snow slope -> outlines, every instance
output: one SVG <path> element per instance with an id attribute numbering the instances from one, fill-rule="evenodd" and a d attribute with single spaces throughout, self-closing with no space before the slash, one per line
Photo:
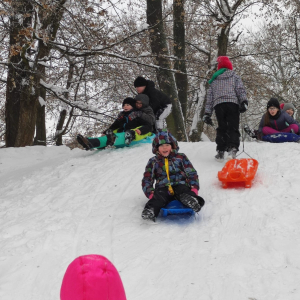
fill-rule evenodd
<path id="1" fill-rule="evenodd" d="M 276 144 L 249 142 L 245 144 L 245 151 L 260 162 L 252 188 L 222 189 L 216 173 L 222 168 L 222 164 L 214 161 L 215 143 L 209 142 L 194 143 L 179 143 L 181 152 L 185 152 L 198 172 L 201 186 L 200 195 L 206 200 L 206 204 L 196 218 L 175 220 L 171 219 L 162 219 L 153 224 L 143 221 L 140 216 L 146 200 L 141 188 L 141 180 L 145 166 L 152 153 L 150 144 L 139 145 L 124 149 L 88 152 L 77 149 L 71 151 L 66 147 L 32 147 L 0 149 L 0 300 L 58 300 L 62 278 L 69 263 L 78 256 L 86 254 L 101 254 L 111 260 L 119 271 L 129 300 L 199 300 L 300 300 L 300 202 L 299 195 L 300 173 L 300 145 L 295 143 Z M 243 153 L 239 158 L 248 156 Z"/>

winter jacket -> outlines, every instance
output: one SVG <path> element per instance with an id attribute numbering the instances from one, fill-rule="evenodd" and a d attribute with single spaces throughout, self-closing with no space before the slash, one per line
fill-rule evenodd
<path id="1" fill-rule="evenodd" d="M 153 127 L 153 122 L 148 122 L 148 119 L 142 118 L 142 112 L 138 110 L 134 109 L 127 112 L 124 111 L 120 112 L 117 118 L 113 123 L 108 129 L 117 130 L 117 132 L 123 132 L 127 130 L 134 129 L 138 127 L 140 127 L 141 134 L 143 135 L 147 133 L 152 131 Z"/>
<path id="2" fill-rule="evenodd" d="M 259 129 L 258 128 L 259 133 L 262 133 L 262 130 L 264 126 L 268 126 L 278 131 L 280 131 L 288 127 L 289 125 L 294 124 L 298 125 L 299 129 L 300 129 L 299 123 L 292 117 L 285 112 L 279 110 L 275 116 L 274 117 L 269 114 L 269 116 L 270 124 L 268 125 L 265 124 L 265 116 L 266 114 L 263 115 L 260 122 Z"/>
<path id="3" fill-rule="evenodd" d="M 99 255 L 85 255 L 77 258 L 68 266 L 63 279 L 60 294 L 60 300 L 105 300 L 109 299 L 114 300 L 127 300 L 122 282 L 118 272 L 111 262 L 103 256 Z"/>
<path id="4" fill-rule="evenodd" d="M 153 186 L 155 181 L 155 189 L 164 187 L 169 186 L 169 183 L 165 167 L 165 157 L 159 154 L 157 150 L 158 146 L 167 143 L 172 145 L 172 151 L 168 158 L 169 169 L 170 183 L 172 186 L 181 185 L 179 184 L 187 185 L 190 189 L 192 185 L 195 189 L 199 189 L 199 184 L 198 175 L 192 164 L 184 153 L 178 153 L 179 147 L 175 138 L 169 133 L 168 136 L 164 135 L 156 136 L 153 141 L 153 145 L 152 152 L 156 155 L 149 160 L 146 166 L 144 174 L 142 181 L 142 185 L 143 191 L 148 199 L 154 189 Z"/>
<path id="5" fill-rule="evenodd" d="M 149 98 L 147 95 L 143 94 L 140 94 L 135 97 L 135 100 L 138 100 L 142 102 L 142 108 L 136 111 L 141 111 L 140 117 L 152 125 L 156 124 L 155 123 L 155 116 L 153 110 L 149 105 Z"/>
<path id="6" fill-rule="evenodd" d="M 228 69 L 227 68 L 225 72 L 224 69 L 220 69 L 220 70 L 216 72 L 213 76 L 212 80 L 210 80 L 211 83 L 207 93 L 207 100 L 205 109 L 205 113 L 211 115 L 215 106 L 221 103 L 227 102 L 231 102 L 236 104 L 240 106 L 244 102 L 248 103 L 246 92 L 241 79 L 234 71 Z M 216 73 L 221 75 L 215 75 Z"/>
<path id="7" fill-rule="evenodd" d="M 170 99 L 167 95 L 155 88 L 155 85 L 153 81 L 149 80 L 147 80 L 147 84 L 145 89 L 142 94 L 148 95 L 150 103 L 149 101 L 149 104 L 152 109 L 153 109 L 155 116 L 157 113 L 160 109 L 165 109 L 168 104 L 171 104 L 171 100 Z"/>

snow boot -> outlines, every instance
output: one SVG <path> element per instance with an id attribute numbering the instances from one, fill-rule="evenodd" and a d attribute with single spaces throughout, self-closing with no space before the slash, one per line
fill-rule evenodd
<path id="1" fill-rule="evenodd" d="M 132 130 L 128 130 L 126 131 L 125 132 L 125 143 L 127 146 L 130 145 L 130 144 L 135 137 L 135 132 Z"/>
<path id="2" fill-rule="evenodd" d="M 232 159 L 236 159 L 236 155 L 238 151 L 236 148 L 231 148 L 228 152 L 227 160 L 228 158 L 228 160 Z"/>
<path id="3" fill-rule="evenodd" d="M 197 198 L 194 197 L 188 194 L 182 193 L 184 194 L 180 194 L 179 197 L 180 202 L 181 202 L 186 206 L 192 209 L 196 212 L 199 212 L 201 209 L 201 207 L 197 199 Z"/>
<path id="4" fill-rule="evenodd" d="M 86 137 L 81 136 L 83 135 L 78 134 L 77 136 L 77 140 L 80 145 L 82 145 L 82 147 L 86 150 L 91 150 L 89 149 L 93 148 L 93 146 Z"/>
<path id="5" fill-rule="evenodd" d="M 216 156 L 215 157 L 216 160 L 220 162 L 224 161 L 224 152 L 226 151 L 222 151 L 218 150 L 218 152 Z"/>
<path id="6" fill-rule="evenodd" d="M 114 134 L 112 129 L 108 129 L 106 132 L 107 141 L 106 144 L 107 147 L 112 147 L 114 144 L 116 138 Z"/>
<path id="7" fill-rule="evenodd" d="M 141 215 L 144 220 L 153 220 L 151 221 L 155 222 L 155 216 L 153 208 L 144 208 L 143 213 L 142 211 L 142 215 Z"/>

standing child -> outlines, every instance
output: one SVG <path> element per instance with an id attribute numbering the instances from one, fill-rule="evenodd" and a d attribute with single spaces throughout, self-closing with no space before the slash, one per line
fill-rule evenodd
<path id="1" fill-rule="evenodd" d="M 240 113 L 244 113 L 247 109 L 248 103 L 246 92 L 241 79 L 233 70 L 233 67 L 231 62 L 227 56 L 219 56 L 217 60 L 218 62 L 218 71 L 214 73 L 212 77 L 209 81 L 210 86 L 207 93 L 207 101 L 203 121 L 208 124 L 212 124 L 211 117 L 214 108 L 218 124 L 217 133 L 216 137 L 217 151 L 216 160 L 220 161 L 224 160 L 224 155 L 225 151 L 228 151 L 228 158 L 236 158 L 236 154 L 238 151 L 240 142 L 239 121 Z"/>
<path id="2" fill-rule="evenodd" d="M 152 144 L 152 152 L 156 155 L 148 161 L 142 181 L 142 187 L 145 194 L 149 200 L 146 205 L 142 213 L 142 218 L 155 221 L 155 218 L 159 215 L 160 209 L 164 207 L 175 198 L 188 207 L 192 208 L 197 213 L 205 203 L 204 199 L 198 196 L 199 184 L 197 172 L 194 168 L 192 164 L 184 153 L 178 153 L 179 147 L 177 141 L 169 131 L 165 129 L 157 132 Z M 155 181 L 155 189 L 153 186 Z"/>
<path id="3" fill-rule="evenodd" d="M 83 137 L 80 133 L 77 137 L 77 141 L 87 150 L 95 148 L 103 148 L 107 146 L 113 146 L 116 140 L 116 136 L 120 136 L 120 140 L 124 140 L 125 145 L 129 145 L 133 140 L 140 140 L 152 134 L 153 127 L 154 121 L 154 114 L 148 111 L 145 114 L 145 111 L 140 111 L 135 108 L 136 104 L 136 100 L 129 97 L 124 100 L 122 105 L 123 109 L 119 114 L 117 118 L 109 128 L 103 132 L 104 136 L 95 138 L 91 138 Z"/>

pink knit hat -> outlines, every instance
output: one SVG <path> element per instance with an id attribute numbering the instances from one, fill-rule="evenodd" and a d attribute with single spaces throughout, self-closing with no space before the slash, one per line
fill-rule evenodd
<path id="1" fill-rule="evenodd" d="M 60 294 L 60 300 L 106 300 L 108 299 L 113 300 L 126 300 L 126 297 L 122 282 L 118 272 L 111 262 L 103 256 L 99 255 L 85 255 L 77 258 L 68 266 L 63 279 Z"/>
<path id="2" fill-rule="evenodd" d="M 233 68 L 232 64 L 228 57 L 226 56 L 219 56 L 217 59 L 218 64 L 217 68 L 218 70 L 222 68 L 226 68 L 232 70 Z"/>

